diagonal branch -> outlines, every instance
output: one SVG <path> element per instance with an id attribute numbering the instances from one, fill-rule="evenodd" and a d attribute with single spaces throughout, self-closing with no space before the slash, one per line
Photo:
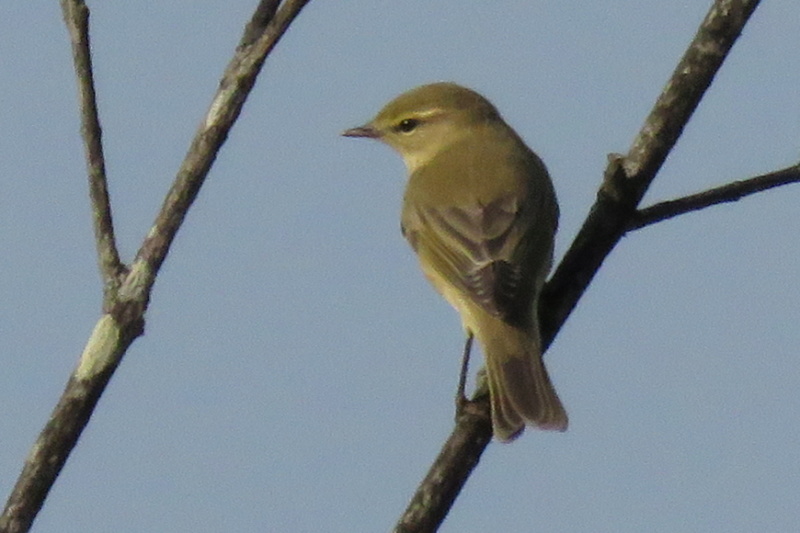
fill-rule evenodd
<path id="1" fill-rule="evenodd" d="M 412 533 L 436 531 L 452 506 L 466 480 L 477 465 L 482 453 L 492 439 L 491 415 L 488 401 L 473 401 L 468 403 L 456 421 L 456 426 L 420 485 L 400 520 L 395 527 L 394 533 Z"/>
<path id="2" fill-rule="evenodd" d="M 224 75 L 210 109 L 194 140 L 151 230 L 146 237 L 129 271 L 123 272 L 115 251 L 100 141 L 100 129 L 94 102 L 88 44 L 88 9 L 82 0 L 61 0 L 73 42 L 80 88 L 93 203 L 101 209 L 94 214 L 104 242 L 98 244 L 106 288 L 104 302 L 104 314 L 97 323 L 56 407 L 30 451 L 0 519 L 0 533 L 21 533 L 29 530 L 45 499 L 92 414 L 105 388 L 130 345 L 144 330 L 144 316 L 157 273 L 183 220 L 240 111 L 267 56 L 299 12 L 311 0 L 285 0 L 279 9 L 277 0 L 261 0 Z M 108 276 L 124 273 L 124 278 L 116 291 L 116 277 L 109 291 Z"/>
<path id="3" fill-rule="evenodd" d="M 74 65 L 78 86 L 81 120 L 81 133 L 84 141 L 89 182 L 89 188 L 98 260 L 104 287 L 104 309 L 108 306 L 118 287 L 125 269 L 120 260 L 115 240 L 112 214 L 108 191 L 102 142 L 102 133 L 99 121 L 93 77 L 89 31 L 89 10 L 82 1 L 73 2 L 62 0 L 61 5 L 64 20 L 69 32 L 72 48 Z"/>
<path id="4" fill-rule="evenodd" d="M 606 170 L 604 182 L 588 217 L 550 281 L 543 297 L 543 335 L 548 345 L 563 324 L 606 257 L 623 235 L 636 208 L 703 96 L 750 16 L 758 5 L 759 0 L 716 0 L 636 137 L 626 156 L 612 158 Z"/>
<path id="5" fill-rule="evenodd" d="M 613 157 L 606 170 L 604 182 L 585 222 L 545 289 L 540 302 L 540 314 L 543 346 L 549 346 L 607 256 L 624 234 L 636 212 L 636 207 L 681 133 L 750 16 L 758 5 L 758 0 L 716 0 L 636 137 L 627 155 Z M 434 463 L 395 528 L 396 532 L 434 531 L 439 525 L 471 473 L 472 468 L 463 468 L 462 462 L 442 452 Z M 466 444 L 461 452 L 474 458 L 473 467 L 492 437 L 489 423 L 469 425 L 458 423 L 447 443 L 457 440 Z M 482 396 L 474 400 L 488 417 L 488 398 Z"/>
<path id="6" fill-rule="evenodd" d="M 638 210 L 629 223 L 628 231 L 636 230 L 670 218 L 718 204 L 737 201 L 746 196 L 787 184 L 800 182 L 800 163 L 783 169 L 744 180 L 737 181 L 702 192 L 671 200 L 658 203 L 643 209 Z"/>
<path id="7" fill-rule="evenodd" d="M 266 57 L 284 34 L 289 25 L 310 0 L 286 0 L 275 13 L 275 0 L 263 0 L 247 26 L 242 39 L 220 82 L 219 88 L 205 117 L 196 134 L 158 215 L 137 254 L 131 269 L 139 273 L 130 277 L 122 290 L 125 297 L 148 296 L 160 268 L 191 204 L 195 199 L 218 152 L 240 112 Z M 274 11 L 274 17 L 268 17 Z"/>

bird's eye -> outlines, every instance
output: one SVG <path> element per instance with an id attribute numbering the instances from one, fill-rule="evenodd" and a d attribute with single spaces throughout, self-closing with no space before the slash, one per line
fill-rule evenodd
<path id="1" fill-rule="evenodd" d="M 397 123 L 396 130 L 403 133 L 409 133 L 415 129 L 419 124 L 419 120 L 415 119 L 405 119 Z"/>

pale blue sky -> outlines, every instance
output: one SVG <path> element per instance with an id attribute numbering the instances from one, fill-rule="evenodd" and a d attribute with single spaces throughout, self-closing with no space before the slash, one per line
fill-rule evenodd
<path id="1" fill-rule="evenodd" d="M 394 95 L 421 83 L 451 79 L 488 96 L 551 169 L 562 208 L 556 255 L 561 256 L 591 206 L 609 152 L 625 152 L 711 3 L 638 0 L 599 2 L 314 1 L 305 9 L 270 59 L 173 248 L 155 287 L 145 335 L 132 346 L 35 524 L 34 532 L 373 532 L 390 530 L 452 427 L 453 401 L 462 340 L 458 317 L 427 285 L 398 229 L 404 169 L 399 157 L 379 144 L 340 138 L 340 130 L 363 123 Z M 512 445 L 491 444 L 441 530 L 445 532 L 792 532 L 800 521 L 800 327 L 799 186 L 791 186 L 657 225 L 625 237 L 607 261 L 545 358 L 571 418 L 565 435 L 530 431 Z M 7 2 L 0 4 L 0 184 L 0 297 L 3 372 L 0 376 L 0 491 L 5 499 L 34 440 L 55 403 L 100 312 L 100 285 L 95 262 L 69 46 L 57 2 Z M 153 219 L 254 5 L 254 1 L 91 2 L 96 74 L 113 205 L 121 251 L 129 261 Z M 760 6 L 645 200 L 660 201 L 786 166 L 798 160 L 800 141 L 800 2 L 772 0 Z"/>

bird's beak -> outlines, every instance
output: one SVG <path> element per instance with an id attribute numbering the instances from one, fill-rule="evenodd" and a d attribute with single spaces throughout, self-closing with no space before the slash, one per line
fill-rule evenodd
<path id="1" fill-rule="evenodd" d="M 342 136 L 360 138 L 379 138 L 380 134 L 378 130 L 369 124 L 345 130 L 341 134 Z"/>

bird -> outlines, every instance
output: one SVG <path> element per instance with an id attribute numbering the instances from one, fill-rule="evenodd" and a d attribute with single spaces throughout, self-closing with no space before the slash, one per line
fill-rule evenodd
<path id="1" fill-rule="evenodd" d="M 467 337 L 459 393 L 462 399 L 467 360 L 473 337 L 481 344 L 489 390 L 493 436 L 502 443 L 514 440 L 530 425 L 546 430 L 566 431 L 569 419 L 543 364 L 538 308 L 543 285 L 552 266 L 554 241 L 558 223 L 559 209 L 554 187 L 544 163 L 503 119 L 495 106 L 478 92 L 452 82 L 437 82 L 413 88 L 390 101 L 366 124 L 343 131 L 343 136 L 375 139 L 393 148 L 402 158 L 409 173 L 401 213 L 401 232 L 417 255 L 423 273 L 433 286 L 458 311 Z"/>

